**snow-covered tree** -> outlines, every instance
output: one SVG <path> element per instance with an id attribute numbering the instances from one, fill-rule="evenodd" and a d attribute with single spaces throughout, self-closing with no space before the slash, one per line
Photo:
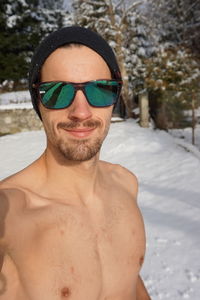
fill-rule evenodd
<path id="1" fill-rule="evenodd" d="M 21 79 L 26 78 L 29 66 L 29 62 L 32 55 L 33 51 L 37 46 L 41 38 L 42 38 L 48 33 L 64 25 L 63 24 L 65 15 L 62 8 L 58 9 L 52 9 L 52 7 L 46 8 L 40 6 L 39 0 L 3 0 L 0 4 L 0 19 L 2 20 L 0 28 L 0 36 L 1 40 L 0 47 L 0 66 L 1 70 L 0 75 L 0 82 L 7 80 L 12 80 L 17 84 Z"/>
<path id="2" fill-rule="evenodd" d="M 126 0 L 119 1 L 105 0 L 94 1 L 88 0 L 74 0 L 73 5 L 75 12 L 75 23 L 95 30 L 101 34 L 109 43 L 111 47 L 115 50 L 118 60 L 122 75 L 124 86 L 123 85 L 122 97 L 125 104 L 128 116 L 132 116 L 133 102 L 133 98 L 134 94 L 143 81 L 144 77 L 145 66 L 143 62 L 143 58 L 151 55 L 154 50 L 149 39 L 150 33 L 148 23 L 144 16 L 142 16 L 142 10 L 139 9 L 142 1 L 128 3 Z"/>
<path id="3" fill-rule="evenodd" d="M 35 38 L 34 33 L 31 31 L 33 24 L 38 25 L 38 21 L 25 13 L 28 8 L 27 2 L 18 0 L 13 2 L 8 0 L 1 2 L 1 9 L 0 13 L 4 21 L 1 25 L 1 35 L 0 54 L 1 52 L 0 61 L 1 72 L 0 75 L 0 81 L 7 79 L 17 80 L 24 77 L 26 73 L 27 69 L 24 62 L 25 61 L 26 53 L 31 50 L 30 36 L 33 41 Z M 30 8 L 34 7 L 32 1 L 30 4 Z"/>
<path id="4" fill-rule="evenodd" d="M 195 60 L 191 52 L 186 50 L 186 48 L 175 48 L 166 48 L 160 49 L 159 53 L 155 56 L 145 61 L 147 65 L 147 70 L 145 82 L 147 87 L 153 88 L 155 90 L 161 89 L 162 90 L 173 90 L 178 92 L 178 97 L 182 96 L 180 92 L 189 91 L 198 82 L 200 75 L 199 64 L 197 60 Z"/>
<path id="5" fill-rule="evenodd" d="M 149 0 L 146 14 L 149 18 L 149 25 L 152 31 L 154 31 L 157 37 L 157 49 L 152 57 L 145 62 L 146 66 L 145 83 L 144 87 L 154 95 L 154 103 L 159 97 L 159 114 L 162 114 L 162 123 L 166 119 L 168 114 L 173 122 L 177 122 L 178 118 L 181 114 L 181 112 L 186 106 L 191 108 L 192 103 L 197 101 L 199 90 L 199 85 L 200 47 L 200 2 L 191 0 Z M 165 129 L 169 125 L 166 122 Z M 193 94 L 193 102 L 191 99 Z"/>
<path id="6" fill-rule="evenodd" d="M 162 127 L 166 129 L 168 126 L 165 114 L 166 114 L 166 109 L 168 109 L 171 121 L 174 124 L 178 124 L 178 115 L 181 116 L 181 110 L 186 109 L 192 109 L 195 101 L 195 108 L 197 105 L 197 100 L 200 90 L 200 77 L 199 62 L 187 48 L 183 47 L 169 47 L 171 48 L 161 47 L 158 53 L 153 57 L 147 60 L 146 61 L 146 69 L 145 86 L 146 90 L 153 91 L 160 97 L 160 110 L 162 114 Z M 177 114 L 175 113 L 177 108 Z"/>
<path id="7" fill-rule="evenodd" d="M 156 27 L 157 33 L 159 36 L 161 43 L 173 44 L 181 46 L 185 46 L 198 56 L 200 56 L 200 0 L 149 0 L 148 3 L 149 7 L 147 12 L 150 17 L 154 20 L 154 24 Z"/>

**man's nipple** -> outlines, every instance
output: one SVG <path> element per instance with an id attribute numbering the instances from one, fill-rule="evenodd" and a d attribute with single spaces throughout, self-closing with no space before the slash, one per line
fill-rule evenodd
<path id="1" fill-rule="evenodd" d="M 71 292 L 69 288 L 68 287 L 64 287 L 63 289 L 62 287 L 61 294 L 62 299 L 64 299 L 70 296 L 71 294 Z"/>

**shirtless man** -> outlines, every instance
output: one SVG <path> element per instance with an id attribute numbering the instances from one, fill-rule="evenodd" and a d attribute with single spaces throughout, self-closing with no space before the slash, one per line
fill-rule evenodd
<path id="1" fill-rule="evenodd" d="M 0 270 L 0 299 L 7 300 L 150 300 L 139 274 L 145 253 L 145 235 L 142 217 L 137 205 L 137 179 L 132 173 L 119 165 L 108 163 L 99 159 L 101 145 L 108 132 L 114 104 L 119 96 L 121 86 L 119 70 L 113 52 L 102 38 L 89 30 L 78 27 L 71 27 L 59 30 L 48 37 L 39 47 L 34 57 L 29 81 L 33 104 L 42 120 L 47 138 L 47 147 L 43 154 L 33 163 L 21 171 L 2 181 L 0 185 Z M 74 87 L 72 84 L 62 82 L 80 83 Z"/>

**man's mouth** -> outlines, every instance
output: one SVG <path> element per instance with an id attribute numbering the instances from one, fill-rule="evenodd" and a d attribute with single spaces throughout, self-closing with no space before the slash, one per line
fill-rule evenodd
<path id="1" fill-rule="evenodd" d="M 66 131 L 71 135 L 78 138 L 83 138 L 87 137 L 92 134 L 92 133 L 95 129 L 94 127 L 92 128 L 81 128 L 67 129 L 63 129 Z"/>

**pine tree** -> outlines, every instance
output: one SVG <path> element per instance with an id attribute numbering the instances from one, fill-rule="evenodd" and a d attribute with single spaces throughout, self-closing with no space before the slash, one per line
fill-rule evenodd
<path id="1" fill-rule="evenodd" d="M 1 12 L 4 16 L 4 27 L 1 32 L 1 49 L 0 66 L 2 71 L 0 75 L 0 81 L 6 80 L 12 80 L 17 81 L 22 78 L 26 77 L 27 67 L 25 63 L 27 58 L 27 53 L 33 50 L 33 46 L 37 41 L 37 35 L 33 27 L 33 23 L 36 29 L 39 25 L 39 21 L 32 13 L 32 9 L 36 4 L 32 2 L 29 7 L 25 1 L 16 0 L 14 3 L 8 0 L 3 3 Z"/>
<path id="2" fill-rule="evenodd" d="M 45 35 L 63 25 L 65 15 L 62 8 L 58 9 L 46 8 L 39 5 L 39 0 L 3 0 L 0 5 L 1 10 L 0 15 L 1 20 L 0 33 L 1 42 L 0 47 L 0 66 L 1 70 L 0 77 L 0 82 L 7 80 L 12 80 L 18 86 L 20 81 L 25 78 L 26 80 L 28 71 L 30 59 L 34 50 L 37 46 L 39 42 Z"/>
<path id="3" fill-rule="evenodd" d="M 157 55 L 146 61 L 147 71 L 145 81 L 146 90 L 153 91 L 154 95 L 159 95 L 160 100 L 158 104 L 159 108 L 162 112 L 168 113 L 168 118 L 172 123 L 173 126 L 180 126 L 183 118 L 183 109 L 192 109 L 192 105 L 197 101 L 197 96 L 200 92 L 199 83 L 200 78 L 199 63 L 194 57 L 191 51 L 183 47 L 172 47 L 168 48 L 162 47 Z M 162 124 L 162 128 L 167 128 L 168 126 L 167 121 L 166 124 Z M 190 101 L 193 97 L 193 103 Z M 165 120 L 166 116 L 162 115 Z M 178 118 L 180 122 L 177 122 Z"/>
<path id="4" fill-rule="evenodd" d="M 160 43 L 165 43 L 173 45 L 185 46 L 185 47 L 190 49 L 194 54 L 200 57 L 200 7 L 200 2 L 197 0 L 149 0 L 149 6 L 148 13 L 150 13 L 150 17 L 153 19 L 156 26 L 157 33 L 160 38 Z"/>

